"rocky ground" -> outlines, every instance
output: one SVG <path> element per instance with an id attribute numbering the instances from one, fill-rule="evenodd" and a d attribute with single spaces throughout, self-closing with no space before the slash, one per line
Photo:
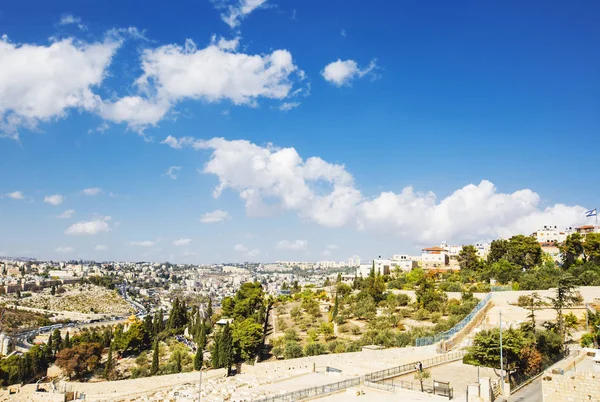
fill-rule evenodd
<path id="1" fill-rule="evenodd" d="M 82 285 L 78 284 L 66 285 L 58 289 L 54 295 L 50 295 L 50 290 L 46 289 L 40 293 L 33 293 L 32 296 L 20 300 L 20 305 L 27 307 L 57 311 L 70 311 L 82 313 L 111 314 L 125 314 L 131 312 L 131 307 L 116 291 L 93 285 L 86 284 Z"/>

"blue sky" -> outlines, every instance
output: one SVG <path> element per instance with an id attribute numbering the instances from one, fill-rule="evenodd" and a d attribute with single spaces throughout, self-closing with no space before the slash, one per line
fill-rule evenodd
<path id="1" fill-rule="evenodd" d="M 0 102 L 0 254 L 60 259 L 74 258 L 189 262 L 347 259 L 355 254 L 363 258 L 407 252 L 444 241 L 460 244 L 533 231 L 542 224 L 565 226 L 585 223 L 583 211 L 596 207 L 600 190 L 594 185 L 597 167 L 594 152 L 600 126 L 600 29 L 595 18 L 600 11 L 598 2 L 479 2 L 353 1 L 202 0 L 175 4 L 160 2 L 27 1 L 1 5 L 0 9 Z"/>

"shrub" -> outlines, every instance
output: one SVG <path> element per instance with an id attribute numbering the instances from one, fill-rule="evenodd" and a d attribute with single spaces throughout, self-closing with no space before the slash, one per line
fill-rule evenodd
<path id="1" fill-rule="evenodd" d="M 399 294 L 396 296 L 399 307 L 400 306 L 408 306 L 411 301 L 411 297 L 406 294 Z"/>
<path id="2" fill-rule="evenodd" d="M 354 324 L 350 326 L 350 331 L 352 335 L 358 335 L 362 333 L 361 329 L 358 325 Z"/>
<path id="3" fill-rule="evenodd" d="M 438 323 L 442 317 L 442 314 L 440 312 L 436 312 L 431 315 L 431 322 L 434 323 Z"/>
<path id="4" fill-rule="evenodd" d="M 307 356 L 314 356 L 324 354 L 327 352 L 326 348 L 324 344 L 319 342 L 311 342 L 313 343 L 308 343 L 305 348 L 304 353 Z"/>
<path id="5" fill-rule="evenodd" d="M 413 318 L 418 321 L 423 321 L 428 319 L 429 317 L 429 313 L 427 310 L 423 309 L 419 309 L 414 313 Z"/>
<path id="6" fill-rule="evenodd" d="M 285 359 L 298 358 L 303 356 L 302 347 L 295 341 L 288 341 L 285 346 L 284 352 L 283 354 Z"/>

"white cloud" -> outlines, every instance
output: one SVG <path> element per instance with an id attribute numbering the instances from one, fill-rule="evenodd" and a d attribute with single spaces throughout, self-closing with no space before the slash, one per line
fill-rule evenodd
<path id="1" fill-rule="evenodd" d="M 279 107 L 279 109 L 286 112 L 298 107 L 299 105 L 300 107 L 300 102 L 283 102 Z"/>
<path id="2" fill-rule="evenodd" d="M 218 223 L 230 218 L 229 214 L 225 211 L 219 210 L 215 210 L 215 211 L 204 213 L 200 219 L 201 223 Z"/>
<path id="3" fill-rule="evenodd" d="M 167 176 L 174 180 L 176 180 L 178 176 L 179 172 L 182 168 L 178 166 L 170 166 L 165 174 Z"/>
<path id="4" fill-rule="evenodd" d="M 543 207 L 538 194 L 528 188 L 510 193 L 500 193 L 491 182 L 483 180 L 478 184 L 469 184 L 440 199 L 432 192 L 421 193 L 408 186 L 398 193 L 385 191 L 375 196 L 364 196 L 356 187 L 352 176 L 343 165 L 329 163 L 318 157 L 313 157 L 303 160 L 294 148 L 277 148 L 270 144 L 264 147 L 242 140 L 227 141 L 221 138 L 200 141 L 189 137 L 182 146 L 213 150 L 202 172 L 217 176 L 219 183 L 212 194 L 217 198 L 226 188 L 235 191 L 245 203 L 247 214 L 253 215 L 267 207 L 295 211 L 302 217 L 328 227 L 353 226 L 379 235 L 401 237 L 417 244 L 430 243 L 435 244 L 444 240 L 456 242 L 485 240 L 520 233 L 530 233 L 544 225 L 572 226 L 581 221 L 585 207 L 559 204 Z"/>
<path id="5" fill-rule="evenodd" d="M 0 38 L 0 112 L 0 135 L 17 139 L 20 126 L 35 130 L 37 124 L 65 117 L 71 109 L 94 111 L 100 103 L 100 98 L 92 92 L 92 88 L 101 84 L 113 56 L 121 42 L 110 37 L 103 42 L 87 43 L 71 38 L 54 41 L 47 46 L 41 45 L 11 43 L 5 35 Z"/>
<path id="6" fill-rule="evenodd" d="M 64 212 L 57 216 L 57 218 L 62 219 L 68 219 L 72 217 L 75 212 L 75 210 L 71 209 L 67 209 L 69 210 L 65 210 Z"/>
<path id="7" fill-rule="evenodd" d="M 81 221 L 74 224 L 69 227 L 65 232 L 66 235 L 94 235 L 102 232 L 106 232 L 110 231 L 110 226 L 109 228 L 108 222 L 111 218 L 108 216 L 104 217 L 99 217 L 89 221 Z"/>
<path id="8" fill-rule="evenodd" d="M 15 192 L 7 193 L 6 196 L 8 197 L 17 200 L 21 200 L 25 198 L 25 197 L 21 191 L 13 191 Z"/>
<path id="9" fill-rule="evenodd" d="M 340 31 L 340 35 L 343 37 L 346 37 L 347 35 L 346 31 L 347 30 L 343 29 Z"/>
<path id="10" fill-rule="evenodd" d="M 128 245 L 136 247 L 153 247 L 155 244 L 155 242 L 147 240 L 145 241 L 132 241 L 128 243 Z"/>
<path id="11" fill-rule="evenodd" d="M 57 247 L 55 250 L 55 252 L 60 253 L 70 253 L 74 252 L 74 248 L 73 247 L 65 246 L 60 246 L 62 247 Z"/>
<path id="12" fill-rule="evenodd" d="M 104 245 L 96 245 L 95 248 L 96 251 L 107 251 L 108 249 L 108 247 Z"/>
<path id="13" fill-rule="evenodd" d="M 181 246 L 186 246 L 190 244 L 192 240 L 193 239 L 187 238 L 180 238 L 182 239 L 175 240 L 173 243 L 173 245 L 178 247 Z"/>
<path id="14" fill-rule="evenodd" d="M 283 240 L 279 241 L 276 247 L 278 249 L 285 250 L 300 251 L 304 251 L 307 249 L 308 243 L 306 240 L 296 240 L 294 241 Z"/>
<path id="15" fill-rule="evenodd" d="M 94 188 L 87 188 L 83 190 L 82 191 L 83 194 L 89 196 L 93 196 L 98 195 L 103 193 L 103 191 L 102 189 L 97 187 L 92 187 Z"/>
<path id="16" fill-rule="evenodd" d="M 70 24 L 76 25 L 79 29 L 83 31 L 87 30 L 87 29 L 86 25 L 81 22 L 81 18 L 75 16 L 71 14 L 66 14 L 61 17 L 61 18 L 59 22 L 59 25 L 72 25 Z"/>
<path id="17" fill-rule="evenodd" d="M 242 253 L 247 257 L 256 257 L 260 254 L 260 250 L 255 248 L 254 249 L 250 249 L 245 246 L 242 244 L 236 244 L 233 249 L 237 252 Z"/>
<path id="18" fill-rule="evenodd" d="M 238 27 L 240 24 L 242 19 L 246 18 L 249 14 L 267 2 L 267 0 L 223 0 L 214 2 L 219 9 L 226 9 L 227 11 L 221 15 L 222 20 L 232 29 Z"/>
<path id="19" fill-rule="evenodd" d="M 377 68 L 377 66 L 374 60 L 370 62 L 368 66 L 362 69 L 358 65 L 354 60 L 344 60 L 338 59 L 338 60 L 329 64 L 322 70 L 321 74 L 325 80 L 337 86 L 342 86 L 350 83 L 354 79 L 361 78 L 370 73 Z"/>
<path id="20" fill-rule="evenodd" d="M 44 198 L 44 202 L 55 206 L 59 205 L 64 201 L 64 197 L 63 196 L 59 194 L 54 194 L 56 195 L 51 195 L 47 196 Z"/>
<path id="21" fill-rule="evenodd" d="M 193 41 L 188 39 L 183 47 L 173 44 L 145 50 L 142 55 L 141 66 L 143 73 L 135 83 L 141 95 L 128 96 L 112 102 L 103 102 L 100 106 L 100 115 L 111 121 L 128 123 L 129 127 L 139 132 L 149 125 L 156 125 L 177 102 L 188 99 L 201 100 L 208 102 L 230 101 L 236 105 L 245 105 L 256 106 L 259 98 L 276 99 L 280 100 L 298 94 L 298 90 L 291 93 L 296 73 L 300 81 L 305 76 L 294 63 L 291 54 L 286 50 L 275 50 L 271 54 L 253 55 L 237 52 L 238 39 L 228 40 L 214 38 L 207 47 L 199 49 Z"/>

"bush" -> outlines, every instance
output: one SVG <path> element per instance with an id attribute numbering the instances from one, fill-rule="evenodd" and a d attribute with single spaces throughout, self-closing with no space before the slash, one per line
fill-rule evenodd
<path id="1" fill-rule="evenodd" d="M 397 300 L 399 306 L 408 306 L 411 301 L 411 299 L 409 295 L 401 293 L 403 294 L 399 294 L 396 296 Z"/>
<path id="2" fill-rule="evenodd" d="M 588 332 L 581 337 L 581 339 L 580 343 L 582 347 L 589 347 L 593 346 L 594 340 L 594 336 Z"/>
<path id="3" fill-rule="evenodd" d="M 354 324 L 350 326 L 350 331 L 352 335 L 358 335 L 362 333 L 361 329 L 358 325 Z"/>
<path id="4" fill-rule="evenodd" d="M 348 324 L 338 325 L 338 332 L 341 333 L 347 333 L 351 330 L 350 329 Z"/>
<path id="5" fill-rule="evenodd" d="M 295 341 L 288 341 L 285 346 L 285 348 L 283 354 L 285 359 L 298 358 L 303 356 L 303 354 L 302 347 Z"/>
<path id="6" fill-rule="evenodd" d="M 319 342 L 313 342 L 308 344 L 307 344 L 305 348 L 304 353 L 306 356 L 313 356 L 325 354 L 327 352 L 326 348 L 324 344 Z"/>
<path id="7" fill-rule="evenodd" d="M 413 318 L 414 320 L 421 321 L 427 320 L 429 317 L 429 313 L 427 310 L 423 309 L 419 309 L 414 313 Z"/>
<path id="8" fill-rule="evenodd" d="M 286 330 L 284 336 L 285 341 L 296 341 L 300 338 L 299 337 L 297 333 L 293 328 L 290 328 Z"/>
<path id="9" fill-rule="evenodd" d="M 440 312 L 436 312 L 431 315 L 431 322 L 434 323 L 438 323 L 442 317 L 442 314 Z"/>

